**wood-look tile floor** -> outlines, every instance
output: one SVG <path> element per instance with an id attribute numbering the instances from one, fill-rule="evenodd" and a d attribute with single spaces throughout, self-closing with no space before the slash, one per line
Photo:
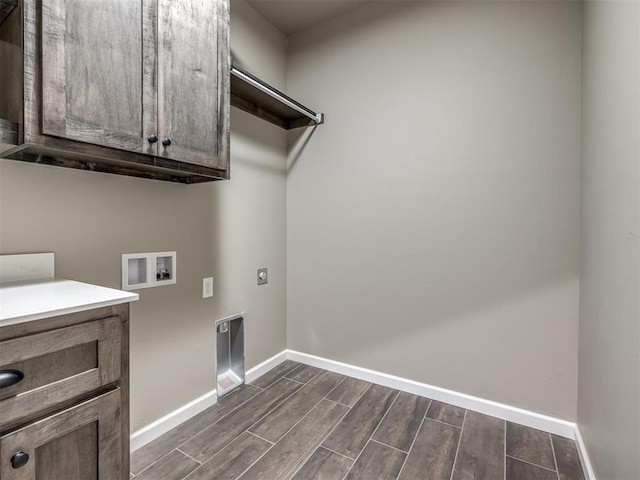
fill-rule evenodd
<path id="1" fill-rule="evenodd" d="M 427 479 L 434 480 L 584 480 L 575 444 L 570 440 L 475 412 L 287 360 L 251 384 L 240 387 L 213 406 L 133 453 L 131 459 L 131 478 L 138 480 L 223 480 L 248 479 L 399 480 Z"/>

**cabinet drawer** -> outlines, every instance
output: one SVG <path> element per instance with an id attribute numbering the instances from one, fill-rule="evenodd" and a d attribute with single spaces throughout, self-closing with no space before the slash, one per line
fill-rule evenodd
<path id="1" fill-rule="evenodd" d="M 122 459 L 123 452 L 121 443 L 121 393 L 118 388 L 107 393 L 28 425 L 18 430 L 0 437 L 0 479 L 8 480 L 122 480 L 128 477 L 128 472 L 123 471 L 125 463 Z"/>
<path id="2" fill-rule="evenodd" d="M 0 342 L 0 372 L 15 371 L 24 375 L 23 379 L 17 383 L 0 388 L 0 429 L 21 419 L 31 416 L 60 403 L 68 401 L 118 380 L 121 374 L 121 346 L 122 326 L 120 317 L 110 317 L 68 327 Z"/>

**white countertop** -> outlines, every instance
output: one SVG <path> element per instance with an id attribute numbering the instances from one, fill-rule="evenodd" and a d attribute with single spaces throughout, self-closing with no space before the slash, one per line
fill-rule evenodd
<path id="1" fill-rule="evenodd" d="M 70 280 L 54 278 L 16 282 L 0 283 L 0 326 L 30 321 L 43 318 L 135 301 L 139 299 L 138 294 Z"/>

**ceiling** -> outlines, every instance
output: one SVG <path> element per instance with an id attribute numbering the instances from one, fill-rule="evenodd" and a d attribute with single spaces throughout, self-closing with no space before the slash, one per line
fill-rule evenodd
<path id="1" fill-rule="evenodd" d="M 308 28 L 323 21 L 336 16 L 352 8 L 369 0 L 246 0 L 249 4 L 284 34 L 288 36 Z"/>

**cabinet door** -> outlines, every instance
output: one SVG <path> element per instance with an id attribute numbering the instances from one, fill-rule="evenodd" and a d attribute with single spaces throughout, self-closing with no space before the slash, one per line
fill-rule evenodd
<path id="1" fill-rule="evenodd" d="M 128 477 L 128 472 L 123 472 L 121 441 L 120 404 L 120 390 L 116 389 L 108 393 L 90 400 L 0 437 L 0 479 L 5 480 L 122 480 Z"/>
<path id="2" fill-rule="evenodd" d="M 158 80 L 159 132 L 162 139 L 170 139 L 170 146 L 159 145 L 159 156 L 170 159 L 218 169 L 226 169 L 228 161 L 229 111 L 229 45 L 228 34 L 229 12 L 228 0 L 158 0 L 159 71 Z"/>
<path id="3" fill-rule="evenodd" d="M 157 17 L 155 0 L 42 0 L 42 133 L 48 135 L 141 153 L 157 154 L 157 144 L 148 142 L 149 135 L 157 134 L 157 93 L 156 89 Z"/>

